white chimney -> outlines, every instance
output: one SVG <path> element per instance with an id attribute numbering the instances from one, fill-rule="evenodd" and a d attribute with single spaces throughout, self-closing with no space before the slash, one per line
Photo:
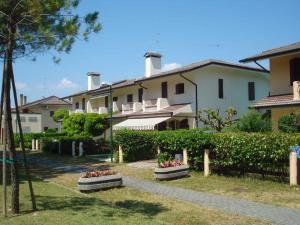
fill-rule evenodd
<path id="1" fill-rule="evenodd" d="M 19 105 L 22 106 L 23 104 L 23 94 L 20 94 L 20 97 L 19 102 L 20 100 Z"/>
<path id="2" fill-rule="evenodd" d="M 300 81 L 294 81 L 293 84 L 293 99 L 296 100 L 300 100 Z"/>
<path id="3" fill-rule="evenodd" d="M 151 77 L 151 76 L 160 72 L 161 72 L 161 54 L 152 52 L 148 52 L 144 54 L 145 60 L 145 76 L 147 77 Z"/>
<path id="4" fill-rule="evenodd" d="M 100 87 L 100 74 L 95 72 L 89 72 L 88 74 L 87 72 L 88 80 L 88 91 L 91 90 L 92 90 L 96 89 Z"/>
<path id="5" fill-rule="evenodd" d="M 27 96 L 23 96 L 23 105 L 26 105 L 27 103 Z"/>

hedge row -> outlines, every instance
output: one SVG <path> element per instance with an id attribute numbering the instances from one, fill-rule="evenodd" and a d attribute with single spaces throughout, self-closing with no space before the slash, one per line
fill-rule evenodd
<path id="1" fill-rule="evenodd" d="M 189 164 L 194 168 L 200 170 L 203 168 L 203 161 L 204 149 L 208 148 L 211 149 L 211 165 L 215 171 L 225 172 L 234 170 L 242 173 L 249 172 L 254 172 L 263 174 L 268 173 L 279 174 L 283 174 L 287 172 L 289 160 L 289 147 L 300 144 L 300 134 L 270 133 L 206 133 L 200 130 L 185 130 L 171 131 L 149 132 L 124 130 L 116 131 L 115 141 L 124 148 L 124 161 L 134 161 L 144 159 L 154 158 L 158 145 L 162 152 L 167 152 L 173 156 L 177 153 L 182 153 L 182 149 L 186 148 L 188 150 Z"/>

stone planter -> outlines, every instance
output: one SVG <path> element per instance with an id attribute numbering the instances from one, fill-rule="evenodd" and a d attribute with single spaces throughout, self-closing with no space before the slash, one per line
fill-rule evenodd
<path id="1" fill-rule="evenodd" d="M 155 168 L 154 173 L 155 178 L 159 180 L 164 180 L 173 179 L 181 177 L 187 176 L 189 172 L 189 166 L 187 165 L 183 165 L 174 167 L 160 168 Z"/>
<path id="2" fill-rule="evenodd" d="M 81 191 L 88 191 L 105 189 L 110 188 L 117 187 L 122 185 L 122 178 L 120 174 L 114 174 L 116 175 L 111 175 L 96 177 L 84 178 L 80 177 L 78 181 L 78 189 Z"/>

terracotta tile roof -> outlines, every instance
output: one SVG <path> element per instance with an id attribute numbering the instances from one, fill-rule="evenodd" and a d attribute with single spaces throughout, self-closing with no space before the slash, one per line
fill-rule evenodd
<path id="1" fill-rule="evenodd" d="M 21 108 L 25 108 L 37 105 L 71 105 L 71 103 L 67 101 L 61 99 L 56 96 L 51 96 L 46 98 L 45 98 L 34 101 L 21 106 L 19 107 Z"/>
<path id="2" fill-rule="evenodd" d="M 292 44 L 276 48 L 264 51 L 259 54 L 253 56 L 240 60 L 240 62 L 247 62 L 264 59 L 269 58 L 276 56 L 287 54 L 295 53 L 300 52 L 300 42 L 298 42 Z"/>
<path id="3" fill-rule="evenodd" d="M 252 107 L 257 108 L 267 108 L 284 106 L 293 105 L 300 105 L 300 100 L 293 100 L 293 95 L 291 94 L 287 94 L 285 95 L 279 95 L 269 96 L 255 102 L 252 106 Z"/>

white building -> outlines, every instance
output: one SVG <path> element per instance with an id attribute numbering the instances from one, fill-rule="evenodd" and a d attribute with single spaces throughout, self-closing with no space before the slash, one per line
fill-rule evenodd
<path id="1" fill-rule="evenodd" d="M 112 84 L 111 88 L 113 101 L 113 129 L 119 129 L 124 128 L 146 130 L 159 129 L 157 130 L 184 128 L 197 128 L 196 112 L 205 108 L 210 108 L 219 109 L 222 113 L 229 107 L 234 107 L 237 111 L 239 117 L 247 111 L 249 106 L 257 99 L 267 96 L 269 91 L 269 73 L 261 69 L 238 64 L 230 63 L 218 60 L 207 60 L 195 63 L 172 70 L 163 72 L 161 70 L 161 54 L 149 52 L 145 54 L 145 75 L 137 79 L 119 81 Z M 96 73 L 88 73 L 88 90 L 65 97 L 69 99 L 72 103 L 72 108 L 71 112 L 79 112 L 108 113 L 110 85 L 100 85 L 100 74 Z M 202 127 L 199 122 L 198 127 Z"/>

